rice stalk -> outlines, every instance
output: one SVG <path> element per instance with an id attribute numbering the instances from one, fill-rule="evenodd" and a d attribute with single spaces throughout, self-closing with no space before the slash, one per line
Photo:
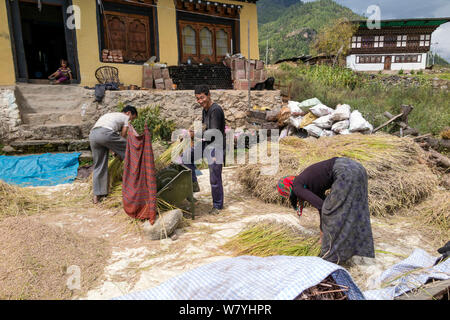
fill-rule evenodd
<path id="1" fill-rule="evenodd" d="M 277 224 L 265 222 L 260 222 L 249 226 L 232 239 L 226 243 L 222 248 L 231 250 L 235 256 L 246 255 L 260 256 L 261 257 L 280 255 L 297 256 L 317 256 L 320 252 L 320 248 L 319 237 L 306 237 L 298 234 L 290 227 L 286 225 Z"/>

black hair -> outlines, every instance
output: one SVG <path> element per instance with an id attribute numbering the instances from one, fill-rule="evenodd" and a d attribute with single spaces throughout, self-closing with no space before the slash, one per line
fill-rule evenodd
<path id="1" fill-rule="evenodd" d="M 134 106 L 128 105 L 124 107 L 122 111 L 123 113 L 130 112 L 131 112 L 131 114 L 136 116 L 136 117 L 138 116 L 138 112 L 136 108 Z"/>
<path id="2" fill-rule="evenodd" d="M 202 85 L 197 85 L 195 88 L 195 94 L 201 94 L 203 93 L 208 96 L 210 94 L 210 90 L 208 86 L 209 85 L 204 84 L 200 84 Z"/>

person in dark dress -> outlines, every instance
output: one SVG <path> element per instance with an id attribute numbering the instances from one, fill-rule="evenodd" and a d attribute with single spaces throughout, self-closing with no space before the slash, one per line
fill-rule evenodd
<path id="1" fill-rule="evenodd" d="M 281 179 L 278 184 L 278 190 L 281 196 L 289 200 L 292 206 L 301 214 L 303 206 L 305 200 L 318 210 L 320 216 L 321 246 L 320 257 L 334 263 L 344 262 L 353 256 L 374 257 L 374 249 L 368 202 L 368 182 L 366 170 L 359 162 L 343 157 L 336 157 L 316 163 L 304 169 L 302 173 L 297 176 L 288 176 Z M 325 194 L 328 189 L 331 189 L 329 195 Z"/>
<path id="2" fill-rule="evenodd" d="M 202 133 L 201 141 L 195 144 L 189 149 L 190 155 L 183 155 L 183 164 L 191 169 L 194 192 L 199 192 L 199 187 L 196 172 L 195 174 L 196 167 L 195 162 L 199 159 L 195 158 L 199 156 L 207 158 L 210 176 L 211 191 L 213 200 L 213 206 L 208 214 L 219 214 L 223 207 L 224 198 L 222 178 L 222 169 L 225 162 L 225 150 L 226 146 L 225 131 L 225 117 L 222 108 L 216 103 L 212 101 L 210 91 L 208 85 L 200 85 L 195 88 L 195 96 L 198 104 L 203 108 L 202 115 L 202 122 L 204 131 Z M 201 152 L 194 152 L 200 147 Z M 191 131 L 192 139 L 194 133 Z M 188 159 L 191 161 L 184 161 Z"/>

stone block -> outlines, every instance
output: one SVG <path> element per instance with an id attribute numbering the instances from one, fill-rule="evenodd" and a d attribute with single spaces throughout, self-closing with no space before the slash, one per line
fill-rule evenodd
<path id="1" fill-rule="evenodd" d="M 173 90 L 173 83 L 172 79 L 168 78 L 170 79 L 164 79 L 164 82 L 165 90 Z"/>
<path id="2" fill-rule="evenodd" d="M 177 209 L 168 211 L 161 214 L 156 220 L 152 226 L 147 219 L 142 225 L 144 234 L 152 240 L 157 240 L 164 239 L 171 236 L 174 232 L 182 220 L 183 215 L 181 209 Z"/>

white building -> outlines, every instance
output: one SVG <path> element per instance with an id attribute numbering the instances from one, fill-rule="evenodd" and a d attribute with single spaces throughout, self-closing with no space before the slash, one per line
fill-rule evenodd
<path id="1" fill-rule="evenodd" d="M 359 28 L 351 40 L 351 49 L 349 54 L 346 59 L 347 67 L 357 71 L 407 70 L 422 70 L 430 66 L 430 56 L 431 36 L 432 32 L 442 24 L 450 21 L 450 18 L 438 18 L 434 19 L 382 20 L 379 29 L 369 28 L 366 21 L 357 21 L 354 23 L 359 23 Z"/>

